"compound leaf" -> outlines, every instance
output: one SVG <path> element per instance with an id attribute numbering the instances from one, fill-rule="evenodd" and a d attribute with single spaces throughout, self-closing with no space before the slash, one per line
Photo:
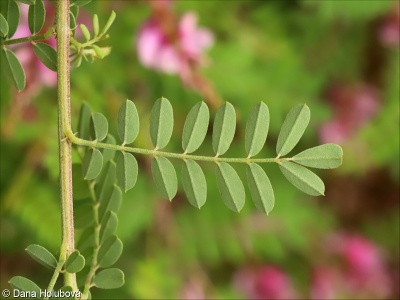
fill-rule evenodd
<path id="1" fill-rule="evenodd" d="M 75 250 L 69 255 L 65 264 L 65 268 L 68 273 L 76 273 L 81 271 L 85 265 L 85 259 L 80 253 L 78 250 Z"/>
<path id="2" fill-rule="evenodd" d="M 34 46 L 34 51 L 36 55 L 43 64 L 48 68 L 53 71 L 57 71 L 57 53 L 55 49 L 49 45 L 45 43 L 35 43 Z"/>
<path id="3" fill-rule="evenodd" d="M 254 163 L 250 163 L 247 167 L 246 174 L 247 172 L 247 179 L 251 196 L 255 205 L 257 209 L 264 212 L 268 215 L 272 210 L 274 206 L 275 199 L 273 190 L 272 186 L 268 177 L 264 171 L 259 165 Z"/>
<path id="4" fill-rule="evenodd" d="M 2 36 L 2 37 L 6 37 L 9 31 L 8 21 L 7 23 L 7 21 L 1 13 L 0 14 L 0 32 Z"/>
<path id="5" fill-rule="evenodd" d="M 187 153 L 191 153 L 198 149 L 201 145 L 207 133 L 208 126 L 209 122 L 209 110 L 207 106 L 204 102 L 199 102 L 191 109 L 186 118 L 183 130 L 182 145 L 183 150 Z"/>
<path id="6" fill-rule="evenodd" d="M 109 268 L 111 269 L 106 269 L 101 271 L 97 274 L 94 276 L 93 281 L 94 286 L 101 289 L 113 289 L 121 287 L 124 283 L 125 282 L 124 278 L 124 274 L 120 269 L 114 268 Z"/>
<path id="7" fill-rule="evenodd" d="M 138 174 L 138 166 L 137 162 L 135 158 L 131 153 L 125 152 L 118 152 L 116 160 L 116 172 L 117 180 L 118 184 L 124 192 L 126 192 L 134 187 L 136 183 Z"/>
<path id="8" fill-rule="evenodd" d="M 95 112 L 91 114 L 90 123 L 90 130 L 91 138 L 98 141 L 102 141 L 107 135 L 108 131 L 108 122 L 105 116 L 100 113 L 96 112 Z"/>
<path id="9" fill-rule="evenodd" d="M 31 257 L 42 265 L 48 268 L 52 269 L 56 268 L 57 264 L 57 261 L 53 254 L 52 254 L 45 248 L 41 246 L 36 244 L 31 244 L 33 245 L 30 245 L 25 249 L 27 252 Z"/>
<path id="10" fill-rule="evenodd" d="M 232 166 L 224 162 L 219 163 L 216 172 L 217 184 L 222 198 L 227 207 L 236 212 L 240 212 L 244 205 L 245 201 L 245 192 L 243 184 L 241 180 L 236 172 Z"/>
<path id="11" fill-rule="evenodd" d="M 297 188 L 307 194 L 314 196 L 324 195 L 325 186 L 323 182 L 316 174 L 304 167 L 295 163 L 289 162 L 280 162 L 279 166 L 283 174 L 288 180 L 290 182 Z"/>
<path id="12" fill-rule="evenodd" d="M 24 277 L 20 276 L 14 276 L 16 277 L 12 277 L 8 283 L 15 289 L 22 291 L 36 292 L 37 295 L 39 295 L 41 290 L 39 286 L 37 284 L 30 280 Z"/>
<path id="13" fill-rule="evenodd" d="M 4 68 L 5 71 L 7 75 L 12 81 L 17 90 L 20 91 L 24 89 L 26 84 L 26 79 L 24 70 L 21 64 L 15 54 L 10 50 L 6 48 L 2 48 L 1 51 L 1 61 L 2 69 Z M 10 0 L 13 1 L 15 0 Z"/>
<path id="14" fill-rule="evenodd" d="M 283 156 L 289 153 L 296 145 L 302 136 L 309 122 L 310 118 L 310 111 L 307 105 L 303 104 L 299 104 L 292 108 L 287 115 L 283 124 L 280 131 L 277 142 L 276 151 L 278 156 Z"/>
<path id="15" fill-rule="evenodd" d="M 308 149 L 298 154 L 293 157 L 293 161 L 300 164 L 304 166 L 323 169 L 331 169 L 339 167 L 342 163 L 343 155 L 343 150 L 339 145 L 335 144 L 325 144 L 319 146 Z"/>
<path id="16" fill-rule="evenodd" d="M 126 100 L 120 108 L 118 115 L 118 133 L 119 137 L 122 142 L 122 145 L 129 144 L 133 142 L 136 138 L 138 134 L 139 130 L 139 118 L 137 110 L 135 104 L 130 100 Z"/>
<path id="17" fill-rule="evenodd" d="M 44 24 L 46 12 L 43 0 L 36 0 L 35 4 L 29 6 L 28 19 L 28 25 L 30 30 L 32 34 L 37 34 L 42 28 Z"/>
<path id="18" fill-rule="evenodd" d="M 226 102 L 219 108 L 215 116 L 213 127 L 212 142 L 214 153 L 218 156 L 224 154 L 229 148 L 232 141 L 234 137 L 236 126 L 236 117 L 235 110 L 232 104 L 228 102 Z"/>
<path id="19" fill-rule="evenodd" d="M 207 195 L 207 185 L 205 177 L 203 172 L 201 168 L 195 161 L 191 160 L 185 160 L 184 164 L 183 164 L 181 173 L 183 186 L 185 193 L 187 196 L 190 203 L 195 207 L 200 209 L 204 205 L 206 201 Z"/>
<path id="20" fill-rule="evenodd" d="M 156 101 L 151 111 L 150 118 L 150 133 L 151 139 L 153 146 L 157 149 L 161 149 L 165 147 L 168 143 L 172 135 L 174 118 L 173 117 L 173 109 L 170 103 L 167 99 L 162 97 Z"/>
<path id="21" fill-rule="evenodd" d="M 245 136 L 245 147 L 248 157 L 254 156 L 258 154 L 264 146 L 267 136 L 269 128 L 269 119 L 270 121 L 269 111 L 267 105 L 263 102 L 259 102 L 253 109 L 250 114 L 246 125 Z"/>
<path id="22" fill-rule="evenodd" d="M 87 149 L 82 163 L 82 169 L 85 181 L 86 180 L 92 180 L 96 178 L 100 173 L 102 168 L 103 162 L 103 158 L 101 153 L 98 149 L 94 148 L 92 149 Z"/>
<path id="23" fill-rule="evenodd" d="M 121 240 L 116 237 L 118 236 L 112 235 L 105 241 L 104 242 L 101 246 L 98 253 L 98 263 L 100 268 L 104 268 L 112 266 L 119 258 L 121 256 L 123 248 L 123 245 Z"/>
<path id="24" fill-rule="evenodd" d="M 120 188 L 116 185 L 113 185 L 112 189 L 108 195 L 102 199 L 100 201 L 99 214 L 99 218 L 101 221 L 103 217 L 107 211 L 112 211 L 116 213 L 117 213 L 121 205 L 122 199 L 122 192 Z"/>
<path id="25" fill-rule="evenodd" d="M 155 156 L 152 162 L 152 172 L 154 181 L 158 189 L 163 196 L 171 201 L 173 197 L 174 198 L 177 192 L 177 177 L 175 169 L 172 163 L 165 157 L 161 157 Z"/>

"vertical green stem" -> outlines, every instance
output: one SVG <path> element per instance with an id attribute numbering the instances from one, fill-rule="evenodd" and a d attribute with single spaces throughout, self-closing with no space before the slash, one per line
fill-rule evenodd
<path id="1" fill-rule="evenodd" d="M 62 216 L 62 243 L 60 251 L 60 261 L 65 261 L 68 255 L 74 251 L 74 226 L 73 213 L 72 170 L 71 144 L 65 134 L 71 128 L 70 113 L 70 64 L 69 60 L 70 32 L 70 0 L 59 0 L 57 3 L 57 19 L 56 23 L 57 37 L 57 65 L 58 83 L 57 87 L 58 91 L 58 118 L 59 140 L 60 185 Z M 64 277 L 65 285 L 71 286 L 74 291 L 77 291 L 76 277 L 75 274 L 65 273 Z"/>

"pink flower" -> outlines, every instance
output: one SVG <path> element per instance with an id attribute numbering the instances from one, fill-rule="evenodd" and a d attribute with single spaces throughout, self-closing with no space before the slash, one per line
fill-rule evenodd
<path id="1" fill-rule="evenodd" d="M 374 116 L 378 110 L 379 106 L 379 99 L 377 91 L 373 87 L 366 85 L 351 86 L 335 85 L 328 90 L 327 97 L 333 111 L 333 118 L 322 125 L 319 131 L 319 135 L 322 142 L 326 143 L 331 142 L 339 143 L 344 142 L 352 136 L 360 127 Z"/>
<path id="2" fill-rule="evenodd" d="M 255 269 L 246 268 L 241 270 L 235 275 L 234 284 L 238 290 L 242 293 L 249 299 L 296 299 L 296 294 L 289 278 L 281 269 L 271 266 L 265 266 Z"/>
<path id="3" fill-rule="evenodd" d="M 190 63 L 201 64 L 203 61 L 202 53 L 212 45 L 213 41 L 212 35 L 208 30 L 202 29 L 197 27 L 197 17 L 194 13 L 190 12 L 183 15 L 178 25 L 177 32 L 171 32 L 167 33 L 158 19 L 154 18 L 146 22 L 139 31 L 137 43 L 137 49 L 140 62 L 146 67 L 169 74 L 179 74 L 184 78 Z"/>
<path id="4" fill-rule="evenodd" d="M 399 47 L 400 43 L 400 5 L 397 3 L 392 11 L 388 16 L 386 16 L 379 29 L 378 36 L 382 44 L 388 47 Z"/>

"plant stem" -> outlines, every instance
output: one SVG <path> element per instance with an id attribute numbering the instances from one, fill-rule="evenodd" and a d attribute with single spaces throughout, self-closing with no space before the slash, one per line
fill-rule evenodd
<path id="1" fill-rule="evenodd" d="M 52 26 L 43 34 L 38 35 L 34 35 L 26 37 L 14 39 L 6 40 L 2 41 L 1 46 L 5 46 L 8 45 L 21 43 L 26 42 L 38 41 L 42 40 L 46 40 L 50 38 L 51 36 L 55 34 L 55 28 L 56 27 Z"/>
<path id="2" fill-rule="evenodd" d="M 62 243 L 60 251 L 60 257 L 59 261 L 65 261 L 68 256 L 73 252 L 75 247 L 74 242 L 73 198 L 72 183 L 72 168 L 71 145 L 65 134 L 71 129 L 70 118 L 70 63 L 69 58 L 70 36 L 70 29 L 69 25 L 70 9 L 70 0 L 59 0 L 57 3 L 57 15 L 56 19 L 57 39 L 57 63 L 58 73 L 57 71 L 58 107 L 59 151 L 60 177 L 60 188 L 62 216 Z M 66 272 L 64 276 L 65 285 L 71 286 L 73 291 L 77 291 L 76 275 Z"/>
<path id="3" fill-rule="evenodd" d="M 52 277 L 47 289 L 48 292 L 53 290 L 56 282 L 63 266 L 65 262 L 66 261 L 59 261 L 57 264 L 57 265 Z M 47 296 L 43 299 L 47 300 L 48 298 Z"/>
<path id="4" fill-rule="evenodd" d="M 279 163 L 282 161 L 291 161 L 293 158 L 229 158 L 206 156 L 193 155 L 181 153 L 173 153 L 160 151 L 140 148 L 136 148 L 118 145 L 103 143 L 95 141 L 89 141 L 76 137 L 70 129 L 66 134 L 71 143 L 78 145 L 99 148 L 115 150 L 128 152 L 148 155 L 159 156 L 182 159 L 190 159 L 198 161 L 206 161 L 218 163 L 222 162 L 235 163 Z"/>

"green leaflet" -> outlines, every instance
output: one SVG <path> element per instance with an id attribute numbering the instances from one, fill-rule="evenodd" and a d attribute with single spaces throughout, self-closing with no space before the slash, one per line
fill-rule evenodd
<path id="1" fill-rule="evenodd" d="M 76 22 L 75 16 L 72 12 L 71 10 L 70 13 L 70 28 L 72 32 L 73 35 L 71 36 L 73 37 L 75 36 Z"/>
<path id="2" fill-rule="evenodd" d="M 273 190 L 272 186 L 268 177 L 264 171 L 259 165 L 254 163 L 250 163 L 247 167 L 246 171 L 248 184 L 252 199 L 255 205 L 259 210 L 264 212 L 268 215 L 272 210 L 274 206 L 275 199 Z"/>
<path id="3" fill-rule="evenodd" d="M 121 287 L 124 283 L 125 282 L 124 278 L 124 274 L 120 269 L 114 268 L 109 268 L 111 269 L 106 269 L 101 271 L 97 274 L 94 276 L 93 281 L 94 286 L 101 289 L 113 289 Z"/>
<path id="4" fill-rule="evenodd" d="M 100 150 L 102 152 L 103 158 L 103 162 L 105 163 L 113 159 L 115 155 L 116 150 L 110 149 L 104 149 L 104 148 Z M 111 144 L 115 145 L 116 143 L 116 141 L 114 137 L 110 134 L 108 134 L 106 138 L 103 142 L 107 144 Z"/>
<path id="5" fill-rule="evenodd" d="M 34 46 L 34 51 L 36 55 L 43 64 L 48 68 L 53 71 L 57 71 L 57 55 L 56 50 L 49 45 L 45 43 L 35 43 Z"/>
<path id="6" fill-rule="evenodd" d="M 338 145 L 334 144 L 326 144 L 308 149 L 298 154 L 293 157 L 293 161 L 302 165 L 309 167 L 324 169 L 331 169 L 339 167 L 342 163 L 343 156 L 343 152 L 342 148 Z"/>
<path id="7" fill-rule="evenodd" d="M 7 21 L 1 13 L 0 14 L 0 32 L 2 36 L 2 37 L 6 37 L 9 31 L 8 21 L 7 23 Z"/>
<path id="8" fill-rule="evenodd" d="M 30 245 L 25 249 L 27 252 L 31 257 L 42 265 L 50 269 L 54 269 L 57 265 L 57 261 L 53 254 L 52 254 L 45 248 L 41 246 L 36 244 L 31 244 L 33 245 Z"/>
<path id="9" fill-rule="evenodd" d="M 29 7 L 28 18 L 28 22 L 29 28 L 32 34 L 37 34 L 42 28 L 44 24 L 46 12 L 43 0 L 36 0 L 36 2 L 34 5 L 30 5 Z"/>
<path id="10" fill-rule="evenodd" d="M 280 162 L 279 166 L 283 174 L 288 180 L 290 182 L 296 187 L 300 190 L 307 194 L 314 196 L 324 195 L 324 191 L 325 189 L 324 184 L 320 178 L 316 174 L 304 167 L 295 163 L 289 162 Z"/>
<path id="11" fill-rule="evenodd" d="M 253 109 L 250 114 L 246 125 L 245 136 L 245 147 L 248 157 L 254 156 L 258 154 L 264 146 L 267 136 L 269 128 L 269 119 L 270 121 L 269 111 L 267 105 L 263 102 L 259 102 Z"/>
<path id="12" fill-rule="evenodd" d="M 310 111 L 307 105 L 303 104 L 299 104 L 292 108 L 287 115 L 283 124 L 280 131 L 277 142 L 276 150 L 278 157 L 283 156 L 289 153 L 296 145 L 302 136 L 309 122 L 310 118 Z"/>
<path id="13" fill-rule="evenodd" d="M 102 141 L 107 135 L 108 131 L 108 122 L 105 116 L 100 113 L 96 112 L 95 112 L 91 114 L 90 123 L 90 132 L 91 138 L 98 141 Z"/>
<path id="14" fill-rule="evenodd" d="M 90 41 L 91 38 L 90 33 L 87 27 L 85 26 L 87 25 L 81 24 L 80 23 L 80 28 L 82 33 L 85 38 L 86 42 Z"/>
<path id="15" fill-rule="evenodd" d="M 26 80 L 25 73 L 23 69 L 21 64 L 15 54 L 10 50 L 6 48 L 2 48 L 1 51 L 1 61 L 2 69 L 4 69 L 7 75 L 12 81 L 14 85 L 17 89 L 19 91 L 23 90 L 25 88 Z M 11 0 L 9 1 L 13 1 L 15 0 Z"/>
<path id="16" fill-rule="evenodd" d="M 78 130 L 77 136 L 82 139 L 89 140 L 90 140 L 90 120 L 92 112 L 90 107 L 88 103 L 86 102 L 87 101 L 83 102 L 80 108 L 79 118 L 77 132 Z"/>
<path id="17" fill-rule="evenodd" d="M 156 101 L 151 111 L 150 118 L 150 133 L 151 139 L 153 146 L 157 149 L 161 149 L 165 147 L 168 143 L 172 135 L 174 118 L 173 117 L 173 109 L 170 103 L 167 99 L 162 97 Z"/>
<path id="18" fill-rule="evenodd" d="M 90 201 L 76 201 L 75 200 L 73 209 L 74 211 L 74 227 L 77 229 L 84 229 L 88 227 L 93 225 L 94 222 L 93 205 Z"/>
<path id="19" fill-rule="evenodd" d="M 217 167 L 216 174 L 217 184 L 222 198 L 227 207 L 236 212 L 240 212 L 244 205 L 245 201 L 245 192 L 244 187 L 241 180 L 236 172 L 232 166 L 225 162 L 221 162 Z"/>
<path id="20" fill-rule="evenodd" d="M 1 12 L 4 17 L 7 21 L 8 25 L 8 33 L 7 37 L 10 38 L 14 35 L 18 27 L 20 16 L 19 6 L 15 0 L 1 0 L 0 2 Z"/>
<path id="21" fill-rule="evenodd" d="M 39 286 L 38 286 L 32 281 L 24 277 L 18 276 L 14 276 L 16 277 L 12 277 L 10 281 L 8 283 L 15 289 L 22 291 L 36 292 L 37 295 L 39 295 L 41 290 Z"/>
<path id="22" fill-rule="evenodd" d="M 79 239 L 76 247 L 82 252 L 83 252 L 88 249 L 94 245 L 94 228 L 92 227 L 88 227 L 90 228 L 86 228 L 82 233 Z"/>
<path id="23" fill-rule="evenodd" d="M 223 155 L 229 148 L 232 141 L 234 137 L 236 126 L 236 117 L 235 110 L 232 104 L 226 101 L 218 110 L 215 116 L 213 127 L 212 142 L 213 149 L 216 156 Z"/>
<path id="24" fill-rule="evenodd" d="M 176 196 L 177 190 L 177 177 L 175 169 L 172 163 L 165 157 L 161 157 L 155 156 L 152 162 L 152 169 L 153 179 L 158 189 L 163 196 L 164 197 L 170 200 Z"/>
<path id="25" fill-rule="evenodd" d="M 122 145 L 131 144 L 136 138 L 139 132 L 139 118 L 137 110 L 135 104 L 130 100 L 126 100 L 124 104 L 120 108 L 118 115 L 118 133 L 119 137 L 122 142 Z"/>
<path id="26" fill-rule="evenodd" d="M 103 217 L 107 211 L 112 211 L 116 213 L 117 213 L 121 205 L 122 199 L 122 192 L 120 188 L 116 185 L 113 185 L 113 186 L 109 194 L 100 202 L 99 213 L 99 218 L 101 221 Z"/>
<path id="27" fill-rule="evenodd" d="M 106 268 L 111 266 L 118 260 L 122 253 L 123 247 L 122 241 L 114 235 L 112 235 L 103 243 L 99 250 L 98 255 L 98 264 L 100 268 Z"/>
<path id="28" fill-rule="evenodd" d="M 208 126 L 209 122 L 209 110 L 207 106 L 204 102 L 199 102 L 192 108 L 188 114 L 184 124 L 182 142 L 182 147 L 185 153 L 191 153 L 198 149 L 201 145 L 207 133 Z"/>
<path id="29" fill-rule="evenodd" d="M 87 149 L 82 163 L 82 169 L 85 181 L 86 180 L 92 180 L 96 178 L 100 173 L 102 168 L 103 160 L 101 152 L 98 149 L 94 148 L 92 149 Z"/>
<path id="30" fill-rule="evenodd" d="M 124 192 L 126 192 L 134 187 L 136 183 L 138 174 L 138 166 L 137 162 L 135 158 L 131 153 L 125 152 L 118 152 L 116 159 L 116 172 L 117 180 L 118 184 Z"/>
<path id="31" fill-rule="evenodd" d="M 114 161 L 108 161 L 105 165 L 102 172 L 101 173 L 96 179 L 95 193 L 100 202 L 101 202 L 103 197 L 106 197 L 105 194 L 109 194 L 113 186 L 116 181 L 116 165 Z"/>
<path id="32" fill-rule="evenodd" d="M 68 257 L 65 264 L 65 268 L 68 273 L 76 273 L 81 271 L 85 265 L 85 259 L 80 253 L 78 250 L 76 250 L 72 252 Z"/>
<path id="33" fill-rule="evenodd" d="M 99 21 L 98 16 L 99 15 L 95 14 L 94 13 L 92 21 L 93 25 L 93 29 L 95 37 L 97 37 L 99 33 Z"/>
<path id="34" fill-rule="evenodd" d="M 186 194 L 190 203 L 195 207 L 200 209 L 204 205 L 206 201 L 207 195 L 207 185 L 205 177 L 203 172 L 201 168 L 195 161 L 191 160 L 185 160 L 183 165 L 181 174 L 182 178 L 183 187 Z"/>
<path id="35" fill-rule="evenodd" d="M 100 237 L 101 244 L 109 237 L 115 233 L 118 223 L 118 219 L 117 215 L 113 212 L 112 211 L 108 211 L 101 222 Z"/>

